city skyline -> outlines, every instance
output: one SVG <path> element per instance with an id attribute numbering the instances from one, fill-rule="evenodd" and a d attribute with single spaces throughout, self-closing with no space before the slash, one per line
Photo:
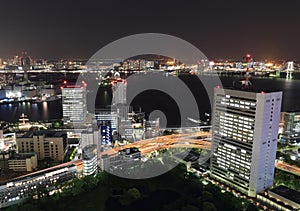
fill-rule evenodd
<path id="1" fill-rule="evenodd" d="M 300 64 L 298 36 L 300 32 L 300 0 L 285 0 L 243 1 L 235 0 L 163 1 L 138 1 L 62 0 L 40 1 L 36 0 L 18 1 L 3 0 L 0 7 L 0 209 L 19 210 L 74 210 L 87 208 L 93 210 L 300 210 L 300 97 Z"/>
<path id="2" fill-rule="evenodd" d="M 184 4 L 176 2 L 148 2 L 144 5 L 137 1 L 125 2 L 120 1 L 104 2 L 91 0 L 87 1 L 50 1 L 42 3 L 34 0 L 23 2 L 4 1 L 1 6 L 0 23 L 2 27 L 0 38 L 0 57 L 8 58 L 25 51 L 37 58 L 89 58 L 98 50 L 110 42 L 133 34 L 151 32 L 170 34 L 181 38 L 190 42 L 200 49 L 209 59 L 240 59 L 248 52 L 258 59 L 272 59 L 299 60 L 297 53 L 300 46 L 297 40 L 300 30 L 298 26 L 300 20 L 298 10 L 300 3 L 296 1 L 258 1 L 244 2 L 232 0 L 227 2 L 218 0 L 212 1 L 191 2 Z"/>

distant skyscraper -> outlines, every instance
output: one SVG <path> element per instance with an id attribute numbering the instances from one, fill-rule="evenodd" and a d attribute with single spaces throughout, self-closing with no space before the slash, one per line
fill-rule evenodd
<path id="1" fill-rule="evenodd" d="M 113 111 L 108 109 L 106 110 L 101 110 L 100 112 L 98 111 L 96 115 L 95 113 L 95 118 L 99 127 L 100 138 L 101 142 L 101 146 L 105 146 L 104 147 L 108 146 L 112 146 L 112 135 L 115 133 L 119 132 L 119 114 L 115 111 Z"/>
<path id="2" fill-rule="evenodd" d="M 93 144 L 97 146 L 97 151 L 100 147 L 100 143 L 99 130 L 97 125 L 95 124 L 91 125 L 89 125 L 86 129 L 81 132 L 81 140 L 80 144 L 81 148 L 83 148 L 88 145 Z"/>
<path id="3" fill-rule="evenodd" d="M 211 172 L 211 176 L 233 187 L 249 196 L 254 197 L 259 193 L 272 186 L 274 177 L 274 169 L 276 153 L 278 130 L 280 118 L 280 113 L 282 96 L 282 92 L 263 93 L 265 92 L 258 93 L 232 90 L 216 88 L 214 98 L 213 119 L 213 124 L 212 133 L 214 153 L 211 158 L 211 162 L 210 166 Z"/>
<path id="4" fill-rule="evenodd" d="M 127 84 L 125 80 L 123 79 L 119 79 L 112 82 L 112 86 L 113 94 L 112 105 L 126 104 L 126 98 Z"/>
<path id="5" fill-rule="evenodd" d="M 104 146 L 112 146 L 112 133 L 111 126 L 109 125 L 102 125 L 104 126 L 100 126 L 101 141 L 101 145 Z"/>
<path id="6" fill-rule="evenodd" d="M 65 81 L 64 84 L 61 88 L 62 90 L 62 100 L 63 114 L 63 118 L 65 123 L 82 123 L 86 121 L 87 110 L 86 91 L 86 84 L 82 82 L 82 85 L 68 85 Z"/>
<path id="7" fill-rule="evenodd" d="M 21 59 L 22 68 L 24 72 L 24 81 L 27 82 L 28 80 L 28 72 L 30 69 L 30 58 L 25 54 Z"/>

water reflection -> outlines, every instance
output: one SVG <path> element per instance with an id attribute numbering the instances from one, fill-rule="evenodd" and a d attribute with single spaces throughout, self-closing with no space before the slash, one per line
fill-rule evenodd
<path id="1" fill-rule="evenodd" d="M 43 119 L 48 119 L 48 115 L 49 117 L 48 112 L 48 104 L 45 100 L 43 103 L 43 112 L 42 110 L 43 115 Z"/>
<path id="2" fill-rule="evenodd" d="M 0 121 L 17 122 L 21 114 L 24 113 L 32 121 L 55 119 L 62 119 L 62 104 L 61 99 L 49 102 L 29 103 L 20 103 L 0 104 Z M 300 90 L 300 80 L 268 79 L 250 78 L 251 81 L 256 90 L 262 90 L 277 91 L 282 90 L 284 91 L 283 96 L 282 111 L 300 110 L 300 100 L 299 96 Z M 111 90 L 108 88 L 99 87 L 95 102 L 91 103 L 93 107 L 88 109 L 93 112 L 95 108 L 104 108 L 111 103 L 112 95 Z M 152 99 L 145 95 L 129 103 L 136 108 L 138 108 L 144 104 L 150 108 L 148 110 L 143 108 L 144 111 L 149 112 L 145 115 L 149 115 L 155 107 L 153 98 L 157 98 L 160 96 L 152 96 Z M 190 88 L 197 99 L 201 99 L 202 93 L 199 89 L 199 81 L 193 81 L 191 77 L 188 77 L 185 82 L 192 84 Z M 233 81 L 239 81 L 241 78 L 221 77 L 224 87 L 232 87 Z M 158 106 L 163 106 L 167 107 L 171 102 L 160 101 Z M 200 112 L 207 112 L 204 107 L 202 108 L 198 107 Z M 174 114 L 176 111 L 170 109 L 170 113 Z M 134 83 L 132 87 L 134 88 Z M 88 100 L 89 96 L 87 96 Z"/>

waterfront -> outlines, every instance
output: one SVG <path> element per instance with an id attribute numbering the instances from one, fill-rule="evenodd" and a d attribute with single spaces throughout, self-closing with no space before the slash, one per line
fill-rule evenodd
<path id="1" fill-rule="evenodd" d="M 58 119 L 62 119 L 62 112 L 61 99 L 49 102 L 44 102 L 32 103 L 28 102 L 7 104 L 0 104 L 0 121 L 14 122 L 18 122 L 21 114 L 24 113 L 29 117 L 29 121 L 40 121 Z M 178 107 L 173 99 L 165 93 L 160 92 L 158 91 L 151 90 L 142 93 L 135 97 L 131 104 L 135 109 L 139 109 L 141 107 L 144 112 L 148 115 L 155 110 L 160 110 L 165 113 L 168 120 L 168 125 L 171 126 L 178 125 L 180 121 L 180 116 L 178 113 Z M 283 96 L 282 111 L 291 111 L 300 110 L 300 98 L 298 98 L 298 94 L 300 91 L 300 80 L 288 80 L 281 78 L 264 78 L 252 77 L 250 79 L 255 90 L 260 91 L 283 91 Z M 201 85 L 201 83 L 197 76 L 191 75 L 184 75 L 180 77 L 187 85 L 193 94 L 198 105 L 199 111 L 201 116 L 206 112 L 210 113 L 210 106 L 206 92 Z M 95 108 L 104 108 L 111 103 L 112 95 L 111 91 L 109 87 L 103 88 L 98 89 Z M 227 88 L 235 87 L 239 87 L 239 81 L 243 80 L 243 76 L 222 76 L 221 79 L 223 86 Z M 129 92 L 136 85 L 128 83 Z M 138 80 L 133 83 L 144 83 Z M 201 76 L 205 78 L 210 76 Z M 92 111 L 93 107 L 88 109 Z"/>

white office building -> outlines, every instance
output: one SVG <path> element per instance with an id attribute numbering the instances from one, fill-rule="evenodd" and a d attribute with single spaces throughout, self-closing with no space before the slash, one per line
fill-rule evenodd
<path id="1" fill-rule="evenodd" d="M 126 104 L 126 100 L 127 82 L 123 79 L 118 79 L 113 82 L 112 88 L 113 92 L 112 105 Z"/>
<path id="2" fill-rule="evenodd" d="M 213 125 L 212 129 L 213 147 L 214 152 L 211 158 L 210 168 L 212 177 L 252 197 L 265 190 L 273 185 L 277 140 L 281 106 L 282 92 L 260 93 L 215 88 L 213 112 L 213 116 L 212 121 Z"/>
<path id="3" fill-rule="evenodd" d="M 86 88 L 84 85 L 74 86 L 69 85 L 65 85 L 61 87 L 62 91 L 62 100 L 63 114 L 63 118 L 65 123 L 83 123 L 86 121 L 87 109 L 86 92 Z"/>

